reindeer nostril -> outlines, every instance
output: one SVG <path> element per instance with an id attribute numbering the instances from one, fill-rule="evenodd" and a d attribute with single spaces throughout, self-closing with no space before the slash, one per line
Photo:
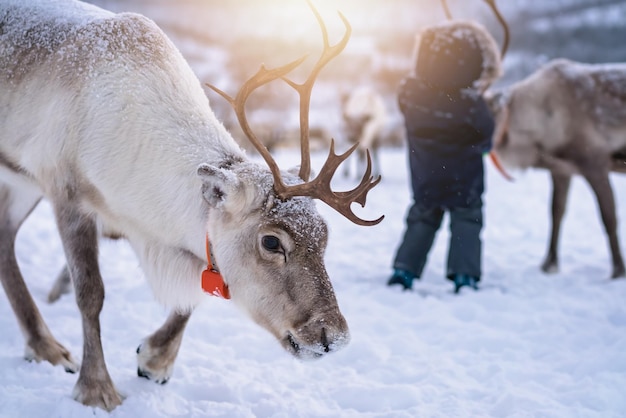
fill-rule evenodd
<path id="1" fill-rule="evenodd" d="M 294 352 L 298 353 L 300 350 L 300 348 L 298 344 L 294 338 L 291 334 L 288 334 L 287 337 L 289 343 L 294 350 Z"/>
<path id="2" fill-rule="evenodd" d="M 321 342 L 324 348 L 324 352 L 328 353 L 330 351 L 330 347 L 328 341 L 325 328 L 322 328 L 321 338 Z"/>

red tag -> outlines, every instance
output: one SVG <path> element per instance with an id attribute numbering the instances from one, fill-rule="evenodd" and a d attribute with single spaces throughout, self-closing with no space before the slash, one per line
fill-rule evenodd
<path id="1" fill-rule="evenodd" d="M 216 270 L 206 268 L 202 273 L 201 284 L 204 291 L 214 296 L 221 297 L 225 299 L 230 299 L 230 293 L 228 287 L 225 283 L 220 273 Z"/>

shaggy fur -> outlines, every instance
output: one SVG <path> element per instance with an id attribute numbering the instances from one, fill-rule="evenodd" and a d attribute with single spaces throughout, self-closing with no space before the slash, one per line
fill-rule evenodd
<path id="1" fill-rule="evenodd" d="M 133 248 L 157 299 L 174 310 L 168 321 L 143 344 L 138 353 L 139 374 L 164 383 L 169 377 L 189 314 L 204 298 L 200 285 L 201 272 L 206 267 L 205 238 L 210 235 L 215 257 L 233 300 L 277 338 L 287 351 L 300 358 L 314 358 L 342 347 L 350 340 L 347 324 L 339 310 L 323 261 L 328 231 L 311 198 L 294 198 L 283 202 L 274 195 L 273 178 L 267 167 L 251 162 L 213 114 L 199 81 L 174 45 L 151 20 L 133 13 L 114 14 L 75 0 L 1 0 L 0 5 L 0 249 L 0 278 L 25 336 L 28 358 L 62 364 L 68 371 L 77 371 L 78 364 L 50 333 L 30 295 L 16 263 L 13 242 L 21 224 L 42 197 L 51 201 L 69 267 L 59 275 L 60 282 L 72 280 L 82 318 L 84 335 L 83 360 L 73 397 L 78 401 L 110 410 L 123 402 L 108 373 L 101 348 L 99 315 L 104 299 L 104 288 L 98 264 L 98 241 L 102 235 L 126 238 Z M 264 236 L 278 237 L 279 248 L 265 248 Z M 300 181 L 286 173 L 288 183 Z"/>
<path id="2" fill-rule="evenodd" d="M 552 207 L 552 227 L 548 252 L 542 266 L 544 272 L 558 271 L 558 240 L 572 174 L 580 174 L 585 178 L 596 196 L 612 254 L 612 277 L 622 277 L 626 275 L 617 234 L 617 221 L 614 195 L 609 179 L 609 171 L 625 171 L 624 159 L 626 152 L 626 64 L 608 64 L 590 65 L 559 59 L 547 64 L 524 80 L 513 85 L 502 95 L 494 95 L 491 100 L 494 111 L 497 115 L 497 126 L 494 141 L 494 151 L 504 165 L 513 168 L 539 167 L 550 170 L 553 182 Z"/>

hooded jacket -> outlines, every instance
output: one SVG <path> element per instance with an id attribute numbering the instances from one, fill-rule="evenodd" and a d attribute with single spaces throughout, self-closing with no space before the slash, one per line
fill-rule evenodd
<path id="1" fill-rule="evenodd" d="M 499 58 L 496 44 L 486 30 L 476 24 L 465 22 L 454 22 L 427 28 L 420 36 L 414 73 L 402 81 L 398 93 L 399 106 L 404 116 L 407 135 L 414 200 L 417 205 L 426 209 L 438 207 L 449 209 L 468 207 L 480 199 L 484 191 L 483 154 L 491 149 L 491 139 L 494 128 L 494 121 L 489 109 L 480 92 L 490 84 L 499 72 Z"/>

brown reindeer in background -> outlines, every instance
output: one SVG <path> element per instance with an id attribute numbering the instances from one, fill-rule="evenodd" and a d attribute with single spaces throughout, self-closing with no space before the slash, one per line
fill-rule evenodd
<path id="1" fill-rule="evenodd" d="M 590 65 L 561 59 L 552 61 L 524 80 L 515 84 L 502 93 L 487 92 L 487 97 L 496 118 L 497 125 L 494 135 L 494 148 L 490 155 L 494 163 L 507 179 L 512 179 L 503 169 L 500 161 L 509 167 L 520 168 L 535 167 L 549 169 L 553 187 L 551 208 L 552 224 L 547 254 L 541 266 L 542 270 L 547 273 L 558 272 L 558 242 L 572 175 L 580 174 L 587 180 L 596 196 L 602 219 L 608 238 L 612 261 L 612 278 L 618 278 L 626 275 L 617 234 L 617 220 L 614 195 L 609 180 L 609 172 L 626 172 L 626 64 Z M 496 7 L 495 0 L 486 0 L 504 29 L 503 57 L 508 47 L 509 33 L 508 26 Z M 445 0 L 441 0 L 447 17 L 452 18 Z"/>
<path id="2" fill-rule="evenodd" d="M 494 135 L 494 148 L 490 154 L 494 163 L 507 179 L 512 179 L 503 169 L 501 162 L 507 167 L 522 168 L 534 167 L 549 169 L 552 178 L 551 229 L 547 254 L 540 268 L 545 272 L 550 273 L 558 271 L 558 242 L 572 175 L 579 174 L 585 178 L 595 195 L 608 239 L 612 260 L 612 278 L 626 277 L 626 273 L 617 234 L 617 220 L 614 195 L 609 179 L 609 172 L 626 172 L 626 64 L 608 64 L 592 65 L 557 59 L 547 64 L 529 77 L 507 88 L 505 94 L 489 92 L 486 95 L 496 118 L 497 125 Z M 496 7 L 495 0 L 486 0 L 504 29 L 503 57 L 507 49 L 509 38 L 508 26 Z M 441 0 L 446 15 L 451 18 L 446 0 Z"/>
<path id="3" fill-rule="evenodd" d="M 551 205 L 552 225 L 547 254 L 541 266 L 543 271 L 549 273 L 558 271 L 558 242 L 572 175 L 580 173 L 587 181 L 596 197 L 612 255 L 612 278 L 624 277 L 626 273 L 617 234 L 617 219 L 614 194 L 609 178 L 610 171 L 626 172 L 626 64 L 584 64 L 562 59 L 558 59 L 550 62 L 525 79 L 509 87 L 504 94 L 496 95 L 492 98 L 492 107 L 497 114 L 497 127 L 494 136 L 494 154 L 506 166 L 516 168 L 534 167 L 548 169 L 552 179 L 552 201 Z"/>

